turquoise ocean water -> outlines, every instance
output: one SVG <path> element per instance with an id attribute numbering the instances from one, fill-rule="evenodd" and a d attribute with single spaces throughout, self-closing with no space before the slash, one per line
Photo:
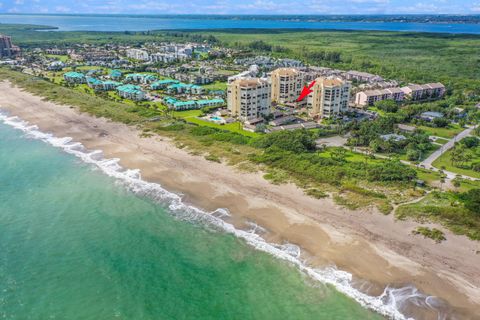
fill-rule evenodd
<path id="1" fill-rule="evenodd" d="M 25 137 L 24 133 L 0 122 L 0 319 L 377 319 L 381 318 L 331 287 L 313 281 L 292 266 L 266 253 L 255 250 L 237 237 L 202 223 L 185 221 L 189 215 L 173 214 L 171 209 L 144 197 L 136 195 L 122 184 L 74 156 L 41 141 Z"/>

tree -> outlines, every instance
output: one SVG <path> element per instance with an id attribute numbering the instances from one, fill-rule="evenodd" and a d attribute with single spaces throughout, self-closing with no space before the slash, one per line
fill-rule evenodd
<path id="1" fill-rule="evenodd" d="M 449 125 L 450 121 L 448 119 L 442 118 L 435 118 L 433 121 L 434 126 L 439 128 L 443 127 L 447 127 Z"/>
<path id="2" fill-rule="evenodd" d="M 464 201 L 464 205 L 468 210 L 477 215 L 480 216 L 480 189 L 472 189 L 462 195 L 462 197 Z"/>
<path id="3" fill-rule="evenodd" d="M 394 113 L 398 111 L 398 105 L 394 100 L 390 99 L 387 99 L 385 100 L 378 101 L 373 105 L 377 108 L 383 111 L 387 112 Z"/>
<path id="4" fill-rule="evenodd" d="M 457 189 L 461 186 L 461 176 L 457 175 L 452 181 L 453 186 Z"/>
<path id="5" fill-rule="evenodd" d="M 446 177 L 443 173 L 440 178 L 440 187 L 442 191 L 443 189 L 443 185 L 446 181 Z"/>
<path id="6" fill-rule="evenodd" d="M 451 162 L 452 165 L 456 166 L 462 159 L 465 152 L 465 148 L 462 144 L 460 147 L 457 143 L 452 150 L 450 158 Z"/>
<path id="7" fill-rule="evenodd" d="M 466 148 L 471 149 L 480 145 L 480 139 L 479 139 L 475 137 L 465 137 L 462 141 L 461 139 L 461 144 L 463 144 Z"/>
<path id="8" fill-rule="evenodd" d="M 332 159 L 340 162 L 344 162 L 346 157 L 346 150 L 340 147 L 336 148 L 331 151 L 331 157 Z"/>
<path id="9" fill-rule="evenodd" d="M 408 149 L 406 155 L 407 155 L 407 159 L 411 161 L 415 161 L 419 160 L 421 156 L 421 152 L 419 150 L 415 149 Z"/>

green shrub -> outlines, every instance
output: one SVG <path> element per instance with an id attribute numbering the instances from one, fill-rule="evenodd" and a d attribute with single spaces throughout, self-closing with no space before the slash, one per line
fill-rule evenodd
<path id="1" fill-rule="evenodd" d="M 440 230 L 435 228 L 429 229 L 431 228 L 425 227 L 420 226 L 411 232 L 414 234 L 418 235 L 422 235 L 426 238 L 429 238 L 433 240 L 438 243 L 442 241 L 446 240 L 444 233 Z"/>

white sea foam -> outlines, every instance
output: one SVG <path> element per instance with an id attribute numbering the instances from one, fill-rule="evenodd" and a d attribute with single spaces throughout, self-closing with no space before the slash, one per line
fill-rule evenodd
<path id="1" fill-rule="evenodd" d="M 402 314 L 401 309 L 408 303 L 436 310 L 442 303 L 439 299 L 422 293 L 412 286 L 401 288 L 393 288 L 387 287 L 380 296 L 371 296 L 353 287 L 352 274 L 333 267 L 319 268 L 311 268 L 300 259 L 301 251 L 299 247 L 289 243 L 280 245 L 266 242 L 256 231 L 264 230 L 255 224 L 251 230 L 241 230 L 221 219 L 230 215 L 227 209 L 218 209 L 213 212 L 206 212 L 190 205 L 183 203 L 181 196 L 166 190 L 158 184 L 141 180 L 140 170 L 125 170 L 119 164 L 119 159 L 107 159 L 103 157 L 103 152 L 99 150 L 88 151 L 81 143 L 75 142 L 69 137 L 59 138 L 47 133 L 39 131 L 37 126 L 31 125 L 17 117 L 10 117 L 0 112 L 0 121 L 24 132 L 26 136 L 44 141 L 55 147 L 62 148 L 65 152 L 72 154 L 81 159 L 86 163 L 94 165 L 106 174 L 116 179 L 137 195 L 146 196 L 156 201 L 167 204 L 172 214 L 181 219 L 199 221 L 237 236 L 256 249 L 270 254 L 278 258 L 289 262 L 313 279 L 322 283 L 332 285 L 340 292 L 352 298 L 364 307 L 375 311 L 380 314 L 396 320 L 411 319 Z M 444 318 L 439 313 L 439 319 Z"/>

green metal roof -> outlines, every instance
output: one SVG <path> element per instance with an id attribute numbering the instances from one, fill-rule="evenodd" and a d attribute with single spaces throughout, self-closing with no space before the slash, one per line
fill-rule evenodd
<path id="1" fill-rule="evenodd" d="M 72 72 L 67 72 L 63 75 L 66 77 L 75 78 L 85 78 L 85 75 L 81 73 L 77 72 L 76 72 L 70 71 Z"/>

